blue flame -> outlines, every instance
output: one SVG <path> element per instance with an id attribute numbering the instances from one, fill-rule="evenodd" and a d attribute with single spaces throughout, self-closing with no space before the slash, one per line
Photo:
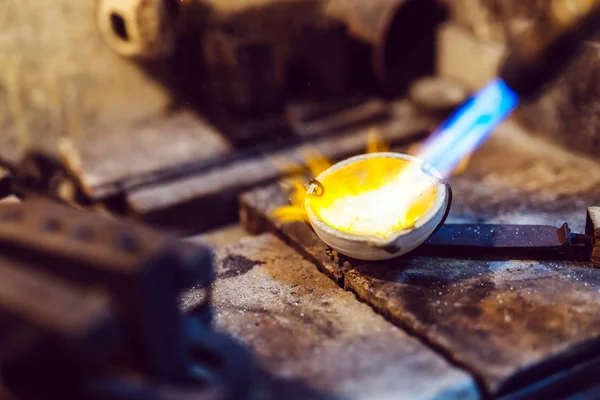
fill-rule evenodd
<path id="1" fill-rule="evenodd" d="M 496 126 L 502 122 L 514 109 L 518 103 L 518 95 L 500 79 L 495 79 L 486 85 L 483 89 L 464 104 L 440 127 L 425 141 L 418 156 L 432 164 L 444 177 L 448 177 L 462 159 L 478 148 L 490 134 Z"/>

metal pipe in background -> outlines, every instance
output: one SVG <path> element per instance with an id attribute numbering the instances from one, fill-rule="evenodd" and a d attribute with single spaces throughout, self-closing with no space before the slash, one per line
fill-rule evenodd
<path id="1" fill-rule="evenodd" d="M 337 19 L 346 23 L 349 36 L 369 47 L 369 54 L 367 54 L 370 71 L 379 87 L 390 93 L 396 93 L 407 88 L 409 83 L 417 77 L 434 73 L 435 33 L 437 25 L 446 18 L 446 10 L 435 0 L 324 0 L 323 13 L 329 18 Z"/>

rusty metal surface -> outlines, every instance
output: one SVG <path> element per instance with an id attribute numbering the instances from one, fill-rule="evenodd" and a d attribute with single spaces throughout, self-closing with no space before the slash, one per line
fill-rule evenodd
<path id="1" fill-rule="evenodd" d="M 292 82 L 290 86 L 295 89 L 307 80 L 312 80 L 310 92 L 319 96 L 327 95 L 338 96 L 351 87 L 380 85 L 380 89 L 396 93 L 412 79 L 425 73 L 433 71 L 433 56 L 434 28 L 443 16 L 440 6 L 433 0 L 410 2 L 403 0 L 372 0 L 368 2 L 341 0 L 242 1 L 222 1 L 210 0 L 206 2 L 212 9 L 211 21 L 213 25 L 223 26 L 242 34 L 262 35 L 270 38 L 291 65 L 289 78 Z M 342 29 L 322 29 L 327 26 L 338 26 Z M 297 69 L 303 70 L 299 75 Z"/>
<path id="2" fill-rule="evenodd" d="M 600 341 L 600 272 L 586 264 L 521 261 L 484 261 L 408 257 L 382 264 L 365 265 L 338 257 L 326 261 L 327 249 L 303 223 L 288 224 L 283 229 L 268 217 L 270 211 L 285 203 L 285 197 L 275 185 L 248 193 L 242 197 L 242 219 L 251 230 L 258 231 L 267 227 L 280 235 L 347 288 L 395 322 L 412 330 L 472 372 L 490 394 L 510 392 L 575 362 L 576 357 L 595 357 Z M 465 172 L 452 180 L 455 196 L 450 222 L 549 223 L 568 221 L 575 231 L 583 232 L 587 204 L 597 204 L 600 199 L 598 184 L 600 168 L 595 162 L 578 157 L 526 135 L 509 124 L 499 130 L 474 158 Z"/>
<path id="3" fill-rule="evenodd" d="M 267 91 L 285 97 L 307 96 L 313 98 L 338 97 L 345 94 L 351 87 L 356 86 L 357 80 L 352 81 L 350 75 L 356 65 L 368 65 L 368 58 L 354 57 L 355 62 L 351 64 L 350 40 L 346 32 L 345 23 L 324 15 L 323 8 L 326 1 L 320 0 L 262 1 L 225 2 L 209 0 L 208 4 L 212 9 L 210 25 L 234 33 L 242 41 L 254 40 L 261 37 L 263 42 L 267 41 L 271 52 L 275 56 L 272 61 L 268 61 L 254 73 L 258 79 L 270 81 Z M 255 82 L 241 82 L 241 87 L 248 88 L 255 86 Z M 232 65 L 236 71 L 243 71 L 244 67 Z M 225 71 L 215 74 L 215 78 L 223 77 Z M 258 96 L 257 100 L 266 99 L 266 93 Z M 249 78 L 240 76 L 245 80 Z"/>
<path id="4" fill-rule="evenodd" d="M 380 137 L 389 142 L 398 143 L 410 141 L 419 138 L 432 127 L 432 122 L 411 112 L 410 106 L 404 107 L 393 106 L 395 118 L 375 125 L 355 126 L 326 136 L 318 135 L 309 142 L 241 159 L 234 159 L 230 162 L 205 171 L 127 193 L 127 202 L 134 215 L 146 222 L 163 228 L 187 231 L 192 230 L 200 231 L 234 221 L 237 215 L 237 197 L 244 191 L 258 185 L 274 181 L 291 172 L 287 170 L 291 164 L 301 165 L 315 150 L 326 157 L 334 160 L 361 153 L 365 148 L 369 128 L 375 127 Z M 323 124 L 320 119 L 316 124 Z M 336 114 L 327 117 L 335 118 Z"/>
<path id="5" fill-rule="evenodd" d="M 503 394 L 534 382 L 538 377 L 546 377 L 572 364 L 568 357 L 594 357 L 600 338 L 598 306 L 600 302 L 600 275 L 597 270 L 578 265 L 531 262 L 467 262 L 459 260 L 412 259 L 389 263 L 383 266 L 363 266 L 350 269 L 345 276 L 345 285 L 371 304 L 398 322 L 406 324 L 447 352 L 454 360 L 466 366 L 483 381 L 489 392 Z"/>
<path id="6" fill-rule="evenodd" d="M 290 89 L 295 96 L 323 99 L 344 99 L 355 87 L 352 81 L 352 68 L 351 57 L 352 53 L 346 25 L 342 22 L 329 19 L 325 20 L 317 19 L 315 24 L 302 30 L 298 43 L 293 44 L 293 52 L 291 56 L 289 73 Z"/>
<path id="7" fill-rule="evenodd" d="M 352 294 L 344 291 L 316 270 L 314 266 L 274 236 L 267 234 L 256 238 L 248 238 L 218 251 L 216 257 L 217 279 L 214 289 L 214 301 L 217 325 L 249 346 L 253 351 L 260 365 L 279 382 L 278 394 L 266 398 L 372 399 L 377 398 L 439 399 L 444 398 L 479 398 L 471 377 L 453 366 L 417 340 L 387 322 L 364 304 L 358 302 Z M 184 305 L 194 304 L 194 291 L 185 297 Z M 274 387 L 266 387 L 268 394 Z"/>
<path id="8" fill-rule="evenodd" d="M 301 252 L 323 272 L 339 284 L 343 284 L 344 267 L 331 259 L 324 244 L 304 222 L 295 222 L 283 224 L 270 218 L 270 214 L 279 207 L 288 204 L 287 194 L 277 184 L 263 188 L 258 188 L 241 196 L 240 203 L 240 222 L 249 233 L 258 234 L 272 230 L 276 233 L 291 246 Z"/>

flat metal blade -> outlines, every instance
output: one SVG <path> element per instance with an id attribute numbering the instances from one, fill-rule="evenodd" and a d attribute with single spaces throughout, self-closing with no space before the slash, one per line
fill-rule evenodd
<path id="1" fill-rule="evenodd" d="M 577 261 L 585 259 L 585 250 L 581 244 L 574 245 L 572 241 L 573 236 L 566 222 L 559 228 L 547 225 L 511 225 L 489 224 L 445 224 L 415 251 L 417 255 L 475 259 L 520 259 L 543 260 L 573 260 Z"/>

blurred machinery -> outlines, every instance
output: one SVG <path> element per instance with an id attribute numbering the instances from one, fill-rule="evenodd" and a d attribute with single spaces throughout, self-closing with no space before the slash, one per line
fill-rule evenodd
<path id="1" fill-rule="evenodd" d="M 222 2 L 215 0 L 130 0 L 123 2 L 99 0 L 97 17 L 99 30 L 108 45 L 119 54 L 132 59 L 172 90 L 175 97 L 210 117 L 236 144 L 243 145 L 286 133 L 294 135 L 284 110 L 299 102 L 317 104 L 343 103 L 350 97 L 402 95 L 416 78 L 431 74 L 434 70 L 435 34 L 437 26 L 446 18 L 446 9 L 435 0 L 375 0 L 367 2 L 356 0 L 317 0 Z M 510 53 L 500 72 L 501 78 L 523 97 L 538 94 L 542 86 L 553 79 L 576 53 L 581 42 L 592 35 L 598 22 L 596 1 L 555 1 L 550 2 L 547 11 L 537 23 L 516 36 L 509 34 L 513 42 Z"/>
<path id="2" fill-rule="evenodd" d="M 2 367 L 2 387 L 16 399 L 184 399 L 243 399 L 250 385 L 251 371 L 248 355 L 239 345 L 211 329 L 210 287 L 213 277 L 210 250 L 182 243 L 164 235 L 127 222 L 112 220 L 94 213 L 80 211 L 41 199 L 33 199 L 20 204 L 3 205 L 0 211 L 0 275 L 0 363 Z M 193 310 L 184 314 L 180 308 L 180 292 L 196 286 L 199 300 Z"/>
<path id="3" fill-rule="evenodd" d="M 433 72 L 435 27 L 445 16 L 445 10 L 433 0 L 415 1 L 398 0 L 350 1 L 339 0 L 255 1 L 242 2 L 155 0 L 130 0 L 122 2 L 99 0 L 97 17 L 100 32 L 106 43 L 118 54 L 130 58 L 172 90 L 175 97 L 210 117 L 235 143 L 268 137 L 271 131 L 283 132 L 288 124 L 284 111 L 287 106 L 299 102 L 342 102 L 350 96 L 393 95 L 403 92 L 415 78 Z"/>

